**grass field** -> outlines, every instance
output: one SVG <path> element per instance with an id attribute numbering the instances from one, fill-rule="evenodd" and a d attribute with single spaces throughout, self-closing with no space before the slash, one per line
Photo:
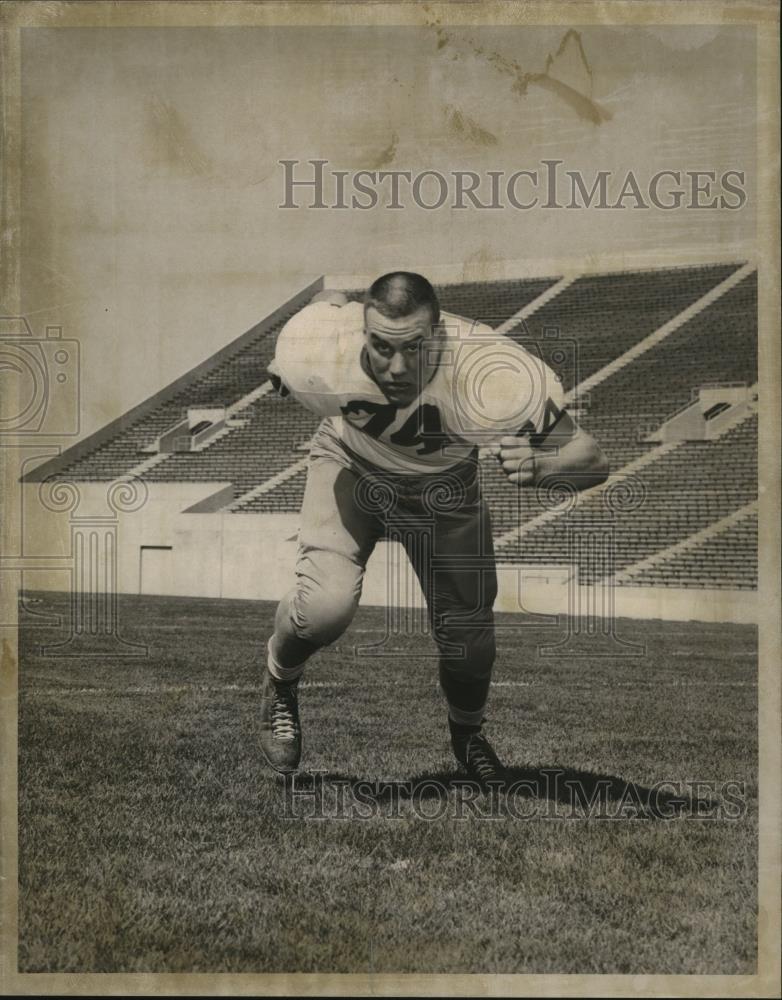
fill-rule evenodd
<path id="1" fill-rule="evenodd" d="M 19 971 L 368 972 L 752 973 L 756 962 L 757 726 L 755 627 L 621 621 L 622 635 L 647 645 L 644 657 L 611 659 L 537 655 L 537 645 L 562 634 L 503 618 L 487 733 L 527 789 L 520 799 L 477 797 L 457 784 L 429 639 L 407 638 L 398 658 L 356 660 L 353 646 L 381 639 L 384 619 L 378 609 L 361 609 L 350 633 L 312 662 L 301 691 L 306 776 L 297 798 L 262 765 L 257 739 L 258 657 L 275 609 L 269 604 L 177 598 L 120 598 L 122 635 L 150 647 L 144 658 L 40 656 L 40 645 L 63 637 L 44 617 L 67 609 L 64 596 L 45 593 L 29 608 L 43 618 L 20 632 L 19 803 Z M 694 790 L 676 816 L 644 809 L 634 818 L 632 805 L 661 780 L 690 789 L 697 779 L 711 784 Z M 608 779 L 603 811 L 574 806 L 545 780 L 551 768 L 590 792 Z M 344 803 L 369 802 L 371 818 L 337 818 L 330 791 Z M 307 809 L 322 799 L 330 818 L 306 819 Z M 361 781 L 392 780 L 360 799 Z M 725 786 L 732 781 L 745 783 L 743 805 Z"/>

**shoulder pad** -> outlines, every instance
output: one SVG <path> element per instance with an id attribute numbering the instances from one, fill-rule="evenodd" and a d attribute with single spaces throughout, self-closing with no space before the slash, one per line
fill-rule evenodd
<path id="1" fill-rule="evenodd" d="M 357 380 L 361 382 L 360 355 L 363 338 L 363 306 L 358 302 L 339 307 L 327 302 L 318 302 L 306 306 L 285 324 L 278 337 L 274 362 L 274 368 L 295 398 L 314 413 L 323 416 L 339 415 L 343 396 Z"/>

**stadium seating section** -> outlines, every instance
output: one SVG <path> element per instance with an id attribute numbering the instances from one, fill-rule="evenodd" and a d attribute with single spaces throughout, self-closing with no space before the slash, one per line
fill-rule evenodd
<path id="1" fill-rule="evenodd" d="M 573 509 L 530 530 L 499 549 L 501 561 L 522 561 L 526 563 L 578 563 L 582 582 L 593 582 L 613 571 L 620 571 L 676 544 L 732 513 L 757 498 L 757 416 L 751 416 L 718 440 L 683 442 L 638 472 L 619 479 L 616 490 L 583 494 Z M 581 553 L 578 540 L 591 536 L 600 538 L 599 552 L 586 547 Z"/>
<path id="2" fill-rule="evenodd" d="M 256 338 L 196 378 L 181 379 L 170 398 L 152 408 L 104 442 L 62 470 L 58 478 L 77 480 L 111 480 L 126 474 L 150 456 L 142 450 L 186 415 L 188 408 L 202 406 L 230 406 L 256 389 L 265 377 L 265 369 L 273 356 L 276 335 L 295 310 L 291 310 L 274 324 L 260 329 Z M 198 477 L 185 475 L 178 478 L 198 482 Z M 190 457 L 195 458 L 200 453 L 193 453 Z"/>
<path id="3" fill-rule="evenodd" d="M 757 295 L 756 276 L 752 274 L 652 349 L 591 391 L 581 423 L 604 443 L 614 465 L 623 464 L 648 450 L 640 438 L 686 404 L 698 387 L 712 383 L 745 382 L 752 385 L 757 379 Z"/>
<path id="4" fill-rule="evenodd" d="M 668 417 L 692 401 L 700 387 L 711 384 L 754 384 L 757 379 L 757 281 L 754 272 L 651 348 L 572 401 L 580 423 L 600 441 L 626 490 L 608 489 L 582 495 L 571 510 L 552 510 L 545 497 L 511 486 L 492 457 L 482 461 L 483 489 L 491 508 L 499 561 L 540 565 L 577 564 L 584 583 L 624 570 L 627 585 L 750 589 L 757 586 L 757 518 L 751 514 L 666 556 L 666 551 L 757 499 L 757 416 L 750 413 L 720 437 L 707 441 L 685 441 L 660 449 L 660 441 L 646 440 Z M 740 266 L 735 264 L 580 277 L 508 334 L 553 366 L 568 392 L 628 351 L 710 291 Z M 171 453 L 142 474 L 150 482 L 232 483 L 235 514 L 297 511 L 303 495 L 306 471 L 290 467 L 305 457 L 307 444 L 317 426 L 317 418 L 292 402 L 267 393 L 235 413 L 237 425 L 200 451 Z M 276 322 L 259 326 L 257 334 L 213 366 L 179 381 L 170 395 L 59 472 L 58 479 L 109 480 L 125 475 L 151 456 L 143 450 L 194 406 L 231 406 L 262 385 L 276 335 L 292 310 Z M 443 309 L 499 327 L 557 281 L 557 277 L 524 281 L 468 282 L 438 287 Z M 622 478 L 622 469 L 641 458 L 639 470 Z"/>
<path id="5" fill-rule="evenodd" d="M 532 345 L 562 378 L 567 391 L 624 353 L 693 303 L 736 269 L 735 264 L 710 268 L 665 270 L 628 274 L 588 276 L 576 281 L 509 334 L 525 346 Z"/>
<path id="6" fill-rule="evenodd" d="M 189 452 L 172 454 L 144 475 L 149 481 L 232 482 L 237 498 L 288 467 L 306 455 L 301 449 L 309 441 L 318 425 L 318 419 L 307 411 L 273 394 L 261 398 L 242 411 L 241 418 L 245 423 L 200 452 Z"/>
<path id="7" fill-rule="evenodd" d="M 664 556 L 660 561 L 633 574 L 625 583 L 635 586 L 665 586 L 668 580 L 675 579 L 678 586 L 705 589 L 728 587 L 734 589 L 754 589 L 757 585 L 758 563 L 757 557 L 758 543 L 758 523 L 757 514 L 751 514 L 687 549 L 668 556 Z"/>

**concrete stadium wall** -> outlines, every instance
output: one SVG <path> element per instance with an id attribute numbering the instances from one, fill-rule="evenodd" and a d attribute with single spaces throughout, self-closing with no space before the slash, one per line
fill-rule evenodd
<path id="1" fill-rule="evenodd" d="M 76 507 L 57 512 L 42 504 L 39 492 L 31 485 L 24 487 L 28 526 L 32 525 L 21 586 L 26 589 L 83 590 L 90 574 L 76 565 L 75 548 L 86 543 L 93 561 L 109 557 L 100 546 L 116 548 L 115 571 L 99 573 L 101 582 L 112 579 L 117 592 L 242 599 L 278 600 L 293 583 L 298 525 L 298 514 L 182 513 L 227 484 L 150 483 L 132 510 L 115 510 L 119 503 L 110 483 L 78 483 Z M 756 623 L 758 611 L 757 592 L 608 586 L 578 587 L 568 566 L 526 566 L 499 563 L 497 611 L 513 613 L 570 614 L 588 621 L 609 617 L 717 622 Z M 423 595 L 401 547 L 381 542 L 367 566 L 362 602 L 370 605 L 423 608 Z M 134 506 L 126 496 L 121 506 Z M 114 541 L 100 542 L 110 535 Z"/>

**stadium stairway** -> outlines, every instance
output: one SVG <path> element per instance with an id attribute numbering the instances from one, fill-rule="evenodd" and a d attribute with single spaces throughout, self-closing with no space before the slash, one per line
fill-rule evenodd
<path id="1" fill-rule="evenodd" d="M 756 519 L 750 506 L 756 499 L 757 416 L 744 413 L 739 423 L 712 440 L 659 443 L 653 433 L 708 383 L 754 385 L 757 378 L 757 277 L 751 265 L 730 264 L 537 279 L 460 283 L 438 286 L 443 309 L 487 323 L 532 350 L 556 371 L 578 420 L 607 451 L 614 475 L 636 484 L 644 499 L 636 509 L 614 510 L 607 501 L 610 491 L 598 488 L 579 498 L 574 510 L 550 509 L 550 498 L 509 485 L 493 457 L 482 460 L 483 489 L 492 511 L 499 561 L 533 565 L 570 563 L 569 539 L 575 530 L 610 529 L 614 544 L 616 581 L 629 586 L 719 586 L 749 589 L 756 579 Z M 306 448 L 319 419 L 273 393 L 263 374 L 273 354 L 276 333 L 314 291 L 310 287 L 227 348 L 120 421 L 92 447 L 79 445 L 59 463 L 54 478 L 87 481 L 113 480 L 133 474 L 151 483 L 232 483 L 233 498 L 222 508 L 233 513 L 297 512 L 306 478 Z M 225 406 L 228 425 L 199 450 L 151 456 L 146 449 L 192 407 Z M 584 583 L 599 579 L 601 568 L 583 566 Z"/>
<path id="2" fill-rule="evenodd" d="M 653 346 L 626 364 L 608 371 L 605 378 L 597 384 L 588 382 L 577 394 L 581 406 L 580 423 L 605 446 L 613 468 L 620 468 L 649 449 L 650 443 L 643 441 L 670 416 L 692 400 L 699 386 L 743 382 L 751 386 L 757 379 L 757 273 L 751 272 Z"/>
<path id="3" fill-rule="evenodd" d="M 575 281 L 559 295 L 517 326 L 507 330 L 507 335 L 541 357 L 559 376 L 567 393 L 580 397 L 594 385 L 628 364 L 641 353 L 665 337 L 693 313 L 701 310 L 730 286 L 729 279 L 735 280 L 741 265 L 730 264 L 708 267 L 584 276 Z"/>
<path id="4" fill-rule="evenodd" d="M 216 406 L 229 408 L 261 387 L 261 376 L 273 356 L 276 335 L 285 323 L 302 305 L 297 303 L 281 313 L 272 324 L 260 324 L 257 334 L 234 350 L 229 350 L 227 357 L 193 377 L 183 377 L 170 396 L 158 404 L 139 413 L 137 418 L 122 424 L 115 433 L 57 471 L 56 478 L 77 481 L 107 481 L 134 474 L 153 479 L 166 479 L 165 474 L 153 474 L 168 456 L 148 456 L 144 450 L 160 435 L 186 416 L 188 408 Z M 174 479 L 182 478 L 175 474 Z"/>
<path id="5" fill-rule="evenodd" d="M 624 586 L 671 587 L 710 589 L 726 588 L 751 590 L 757 587 L 758 567 L 758 504 L 754 501 L 669 549 L 664 550 L 616 575 L 613 582 Z"/>
<path id="6" fill-rule="evenodd" d="M 671 414 L 689 402 L 698 384 L 756 380 L 756 275 L 753 268 L 732 265 L 694 270 L 683 275 L 671 271 L 625 276 L 613 284 L 604 276 L 577 279 L 537 310 L 533 300 L 521 308 L 525 329 L 515 326 L 515 335 L 523 344 L 533 326 L 539 334 L 534 344 L 552 347 L 545 360 L 558 364 L 570 398 L 580 404 L 579 420 L 604 444 L 613 469 L 640 481 L 645 501 L 636 515 L 619 517 L 591 492 L 568 522 L 568 527 L 610 525 L 617 554 L 615 566 L 617 572 L 666 551 L 732 515 L 756 496 L 757 418 L 744 414 L 740 425 L 716 440 L 662 444 L 644 439 Z M 493 457 L 481 463 L 483 490 L 491 509 L 499 560 L 533 565 L 571 562 L 567 532 L 562 532 L 561 512 L 547 510 L 536 491 L 519 491 L 508 483 Z M 305 469 L 300 460 L 282 477 L 241 499 L 231 509 L 243 512 L 297 511 L 304 493 Z M 547 325 L 556 313 L 560 318 L 591 317 L 573 330 L 579 364 L 568 369 L 560 327 L 556 338 L 546 336 Z M 608 288 L 610 330 L 623 332 L 614 338 L 590 311 Z M 711 551 L 717 544 L 704 542 L 704 579 L 718 580 Z M 622 355 L 606 356 L 606 339 L 628 348 Z M 671 561 L 668 585 L 675 585 L 677 576 L 693 581 Z M 583 566 L 583 582 L 594 582 L 603 570 Z M 675 295 L 670 288 L 673 274 L 682 279 Z M 587 377 L 571 387 L 573 371 Z M 737 578 L 735 573 L 724 576 L 723 587 Z M 617 321 L 620 303 L 625 303 L 624 319 Z M 632 315 L 644 317 L 641 324 L 629 322 Z M 549 285 L 540 296 L 550 295 L 555 286 Z M 503 322 L 513 332 L 513 317 Z M 582 385 L 591 390 L 584 399 Z M 696 560 L 701 548 L 692 547 Z"/>
<path id="7" fill-rule="evenodd" d="M 581 277 L 571 281 L 499 282 L 437 288 L 444 309 L 481 319 L 489 315 L 503 332 L 517 340 L 553 367 L 573 396 L 575 376 L 593 375 L 603 369 L 606 359 L 612 365 L 611 374 L 632 360 L 623 349 L 632 350 L 663 328 L 666 334 L 684 310 L 702 309 L 740 268 L 739 263 L 704 267 Z M 541 510 L 534 497 L 519 497 L 517 492 L 491 463 L 483 464 L 484 481 L 498 531 L 535 516 Z M 285 479 L 276 486 L 277 469 L 269 477 L 270 491 L 250 487 L 246 501 L 241 495 L 231 509 L 238 512 L 285 511 L 287 502 L 297 509 L 303 494 L 303 477 Z M 632 446 L 609 456 L 615 466 L 634 459 L 640 451 Z M 272 494 L 283 487 L 286 500 Z M 355 299 L 360 293 L 355 291 L 347 293 Z"/>
<path id="8" fill-rule="evenodd" d="M 750 411 L 718 438 L 706 441 L 686 441 L 664 444 L 642 460 L 609 477 L 607 483 L 577 498 L 575 505 L 566 503 L 496 540 L 499 561 L 515 563 L 578 566 L 580 582 L 587 584 L 612 575 L 668 550 L 757 500 L 757 414 Z M 576 538 L 600 537 L 609 548 L 600 558 L 578 546 Z M 669 576 L 669 586 L 679 585 L 674 577 Z"/>
<path id="9" fill-rule="evenodd" d="M 157 461 L 144 461 L 133 470 L 147 481 L 230 482 L 234 484 L 234 501 L 226 508 L 232 512 L 265 512 L 297 509 L 303 495 L 303 477 L 297 475 L 300 460 L 295 454 L 306 445 L 317 427 L 318 419 L 301 408 L 268 393 L 271 384 L 265 381 L 243 408 L 240 402 L 233 405 L 230 414 L 237 423 L 227 434 L 213 439 L 201 451 L 170 454 Z M 472 302 L 475 312 L 491 315 L 502 323 L 518 315 L 557 284 L 557 278 L 494 282 L 463 286 L 443 286 L 438 289 L 445 311 L 457 311 L 465 301 Z"/>

